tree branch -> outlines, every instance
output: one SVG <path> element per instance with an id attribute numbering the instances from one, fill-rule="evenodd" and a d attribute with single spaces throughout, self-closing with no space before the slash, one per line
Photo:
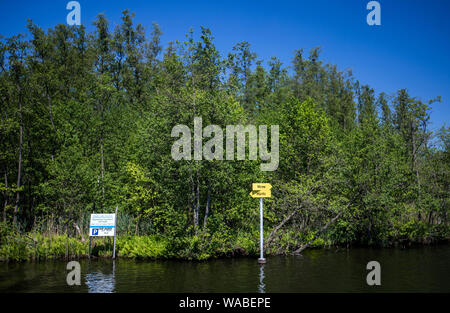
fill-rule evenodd
<path id="1" fill-rule="evenodd" d="M 356 195 L 347 205 L 345 209 L 342 210 L 334 217 L 323 227 L 322 227 L 310 241 L 298 249 L 293 252 L 293 254 L 302 254 L 300 253 L 304 250 L 313 242 L 334 222 L 340 217 L 345 210 L 349 208 L 349 207 L 356 197 Z"/>

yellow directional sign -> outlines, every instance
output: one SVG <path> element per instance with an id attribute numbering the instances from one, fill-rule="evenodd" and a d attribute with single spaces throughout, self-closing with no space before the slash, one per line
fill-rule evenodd
<path id="1" fill-rule="evenodd" d="M 267 183 L 253 183 L 252 185 L 252 189 L 253 191 L 260 190 L 262 191 L 267 190 L 267 191 L 271 189 L 272 188 L 271 184 Z"/>
<path id="2" fill-rule="evenodd" d="M 271 197 L 271 191 L 269 190 L 265 191 L 257 190 L 256 191 L 252 191 L 250 194 L 251 197 L 256 198 L 262 198 Z"/>
<path id="3" fill-rule="evenodd" d="M 271 190 L 269 190 L 273 187 L 268 183 L 253 183 L 252 186 L 252 191 L 250 194 L 251 197 L 256 198 L 262 198 L 271 197 Z"/>

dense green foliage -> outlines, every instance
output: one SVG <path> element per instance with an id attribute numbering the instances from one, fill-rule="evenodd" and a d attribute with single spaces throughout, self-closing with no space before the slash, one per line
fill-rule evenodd
<path id="1" fill-rule="evenodd" d="M 449 204 L 450 129 L 446 126 L 434 133 L 427 128 L 432 101 L 424 102 L 399 89 L 395 95 L 377 94 L 368 85 L 362 85 L 350 74 L 320 61 L 320 48 L 313 49 L 307 57 L 302 50 L 295 51 L 292 64 L 286 68 L 275 56 L 264 65 L 246 42 L 237 43 L 225 58 L 216 50 L 210 30 L 202 27 L 198 42 L 193 31 L 189 31 L 184 42 L 171 42 L 164 50 L 160 44 L 161 29 L 155 23 L 149 39 L 141 25 L 133 25 L 133 15 L 124 10 L 121 24 L 110 30 L 105 16 L 99 15 L 93 32 L 88 33 L 85 28 L 60 25 L 46 32 L 29 21 L 29 39 L 20 35 L 0 40 L 0 127 L 1 219 L 0 256 L 4 259 L 42 258 L 66 253 L 67 234 L 73 255 L 85 255 L 87 230 L 89 213 L 112 212 L 119 206 L 119 255 L 133 257 L 179 257 L 201 259 L 225 255 L 257 253 L 259 222 L 258 200 L 248 196 L 253 182 L 272 183 L 272 198 L 265 200 L 265 231 L 270 253 L 291 253 L 318 235 L 312 245 L 353 244 L 389 245 L 395 242 L 432 242 L 449 238 L 448 212 Z M 204 125 L 280 125 L 280 164 L 275 172 L 261 172 L 260 161 L 174 161 L 171 156 L 171 129 L 178 124 L 192 126 L 195 116 L 201 116 Z M 316 233 L 336 215 L 337 220 L 321 233 Z"/>

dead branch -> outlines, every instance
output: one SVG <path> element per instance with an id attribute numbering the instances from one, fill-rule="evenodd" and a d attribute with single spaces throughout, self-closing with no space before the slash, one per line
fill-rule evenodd
<path id="1" fill-rule="evenodd" d="M 278 231 L 282 227 L 297 213 L 297 209 L 296 209 L 288 215 L 281 223 L 274 228 L 268 237 L 265 245 L 267 248 L 271 242 L 272 241 L 274 236 Z"/>
<path id="2" fill-rule="evenodd" d="M 349 208 L 351 204 L 354 200 L 357 197 L 355 196 L 347 205 L 345 209 L 342 210 L 334 217 L 323 227 L 320 229 L 310 241 L 298 249 L 293 252 L 293 254 L 302 254 L 300 253 L 304 250 L 313 242 L 334 222 L 340 217 L 345 210 Z"/>
<path id="3" fill-rule="evenodd" d="M 82 242 L 85 242 L 85 239 L 82 232 L 81 231 L 79 227 L 76 223 L 74 223 L 74 227 L 75 227 L 79 235 L 81 236 Z"/>

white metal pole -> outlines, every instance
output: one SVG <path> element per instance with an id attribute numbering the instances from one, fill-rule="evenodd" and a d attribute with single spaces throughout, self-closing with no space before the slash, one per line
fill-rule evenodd
<path id="1" fill-rule="evenodd" d="M 116 233 L 117 227 L 117 216 L 118 206 L 116 206 L 115 215 L 114 229 L 113 252 L 113 259 L 115 259 L 115 255 L 116 241 L 116 237 L 117 231 Z"/>
<path id="2" fill-rule="evenodd" d="M 263 199 L 264 198 L 260 197 L 260 257 L 258 260 L 259 263 L 265 263 L 264 255 L 263 250 Z"/>

